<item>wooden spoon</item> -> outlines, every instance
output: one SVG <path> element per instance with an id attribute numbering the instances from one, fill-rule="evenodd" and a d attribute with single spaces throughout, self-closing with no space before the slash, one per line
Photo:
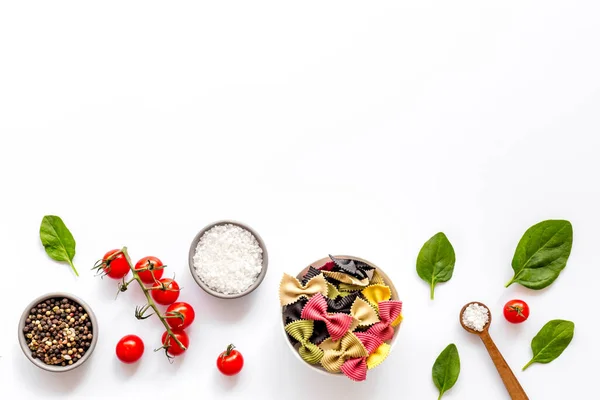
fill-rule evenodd
<path id="1" fill-rule="evenodd" d="M 489 329 L 492 318 L 490 309 L 481 302 L 472 302 L 465 305 L 462 309 L 459 316 L 460 324 L 467 332 L 478 335 L 483 342 L 491 358 L 495 365 L 498 372 L 501 377 L 506 388 L 511 397 L 512 400 L 527 400 L 529 399 L 522 387 L 493 341 L 489 333 Z M 488 309 L 489 318 L 488 322 L 481 332 L 470 328 L 464 325 L 462 316 L 467 307 L 474 303 L 476 303 Z"/>

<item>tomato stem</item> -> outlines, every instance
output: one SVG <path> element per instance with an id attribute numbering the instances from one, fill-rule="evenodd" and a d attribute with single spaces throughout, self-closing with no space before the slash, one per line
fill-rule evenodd
<path id="1" fill-rule="evenodd" d="M 144 312 L 151 308 L 154 310 L 154 314 L 158 317 L 164 326 L 166 330 L 168 336 L 166 342 L 168 342 L 168 337 L 172 338 L 182 350 L 186 350 L 186 346 L 183 345 L 175 335 L 167 322 L 165 317 L 162 316 L 159 310 L 150 295 L 151 288 L 147 288 L 144 284 L 139 276 L 138 271 L 136 271 L 127 251 L 127 247 L 123 247 L 121 251 L 129 265 L 131 271 L 133 275 L 133 280 L 137 281 L 145 296 L 148 304 L 144 308 Z M 167 349 L 163 345 L 163 348 Z M 168 359 L 169 357 L 168 353 L 167 355 Z"/>
<path id="2" fill-rule="evenodd" d="M 224 355 L 224 357 L 225 357 L 229 356 L 235 347 L 233 344 L 229 344 L 227 347 L 226 352 Z"/>

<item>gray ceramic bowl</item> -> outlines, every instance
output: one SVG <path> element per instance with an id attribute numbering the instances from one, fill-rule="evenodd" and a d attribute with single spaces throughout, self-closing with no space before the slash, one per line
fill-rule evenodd
<path id="1" fill-rule="evenodd" d="M 194 237 L 189 250 L 189 266 L 191 275 L 199 286 L 207 293 L 218 298 L 226 299 L 239 298 L 248 294 L 255 290 L 262 282 L 266 274 L 268 266 L 268 256 L 266 247 L 264 242 L 257 232 L 245 224 L 236 221 L 226 220 L 222 220 L 210 224 L 205 227 Z M 205 232 L 218 225 L 224 225 L 229 224 L 236 225 L 250 232 L 256 239 L 263 252 L 262 255 L 263 260 L 261 271 L 256 280 L 246 291 L 238 294 L 224 294 L 216 291 L 207 286 L 200 278 L 195 271 L 194 266 L 193 258 L 195 254 L 198 243 Z"/>
<path id="2" fill-rule="evenodd" d="M 20 346 L 27 359 L 41 369 L 52 372 L 64 372 L 72 370 L 80 366 L 87 361 L 95 349 L 98 337 L 98 323 L 95 315 L 89 305 L 79 298 L 71 294 L 62 292 L 53 292 L 41 296 L 32 301 L 25 309 L 20 319 L 18 329 L 18 338 Z M 39 303 L 52 298 L 67 298 L 81 305 L 89 317 L 92 327 L 93 337 L 89 348 L 79 360 L 71 365 L 63 366 L 59 366 L 47 365 L 37 358 L 33 358 L 30 350 L 27 345 L 27 341 L 23 332 L 27 318 L 31 309 Z"/>

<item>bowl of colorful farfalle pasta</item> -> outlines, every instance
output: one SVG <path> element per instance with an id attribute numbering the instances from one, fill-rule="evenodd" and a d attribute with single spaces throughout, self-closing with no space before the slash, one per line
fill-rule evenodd
<path id="1" fill-rule="evenodd" d="M 301 361 L 315 370 L 328 374 L 347 377 L 354 381 L 365 381 L 368 371 L 378 366 L 388 357 L 397 338 L 397 333 L 402 321 L 402 303 L 393 284 L 387 275 L 372 263 L 357 257 L 339 255 L 323 258 L 310 265 L 295 276 L 284 274 L 279 289 L 283 331 L 292 351 Z"/>

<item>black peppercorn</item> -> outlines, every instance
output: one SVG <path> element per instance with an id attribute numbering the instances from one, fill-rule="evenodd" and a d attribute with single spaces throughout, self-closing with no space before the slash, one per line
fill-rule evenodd
<path id="1" fill-rule="evenodd" d="M 30 316 L 26 319 L 23 332 L 33 358 L 37 358 L 50 365 L 71 365 L 79 360 L 91 345 L 90 341 L 93 337 L 92 323 L 86 322 L 84 327 L 84 322 L 88 317 L 82 306 L 71 300 L 65 298 L 61 299 L 54 298 L 46 300 L 38 304 L 30 310 Z"/>

